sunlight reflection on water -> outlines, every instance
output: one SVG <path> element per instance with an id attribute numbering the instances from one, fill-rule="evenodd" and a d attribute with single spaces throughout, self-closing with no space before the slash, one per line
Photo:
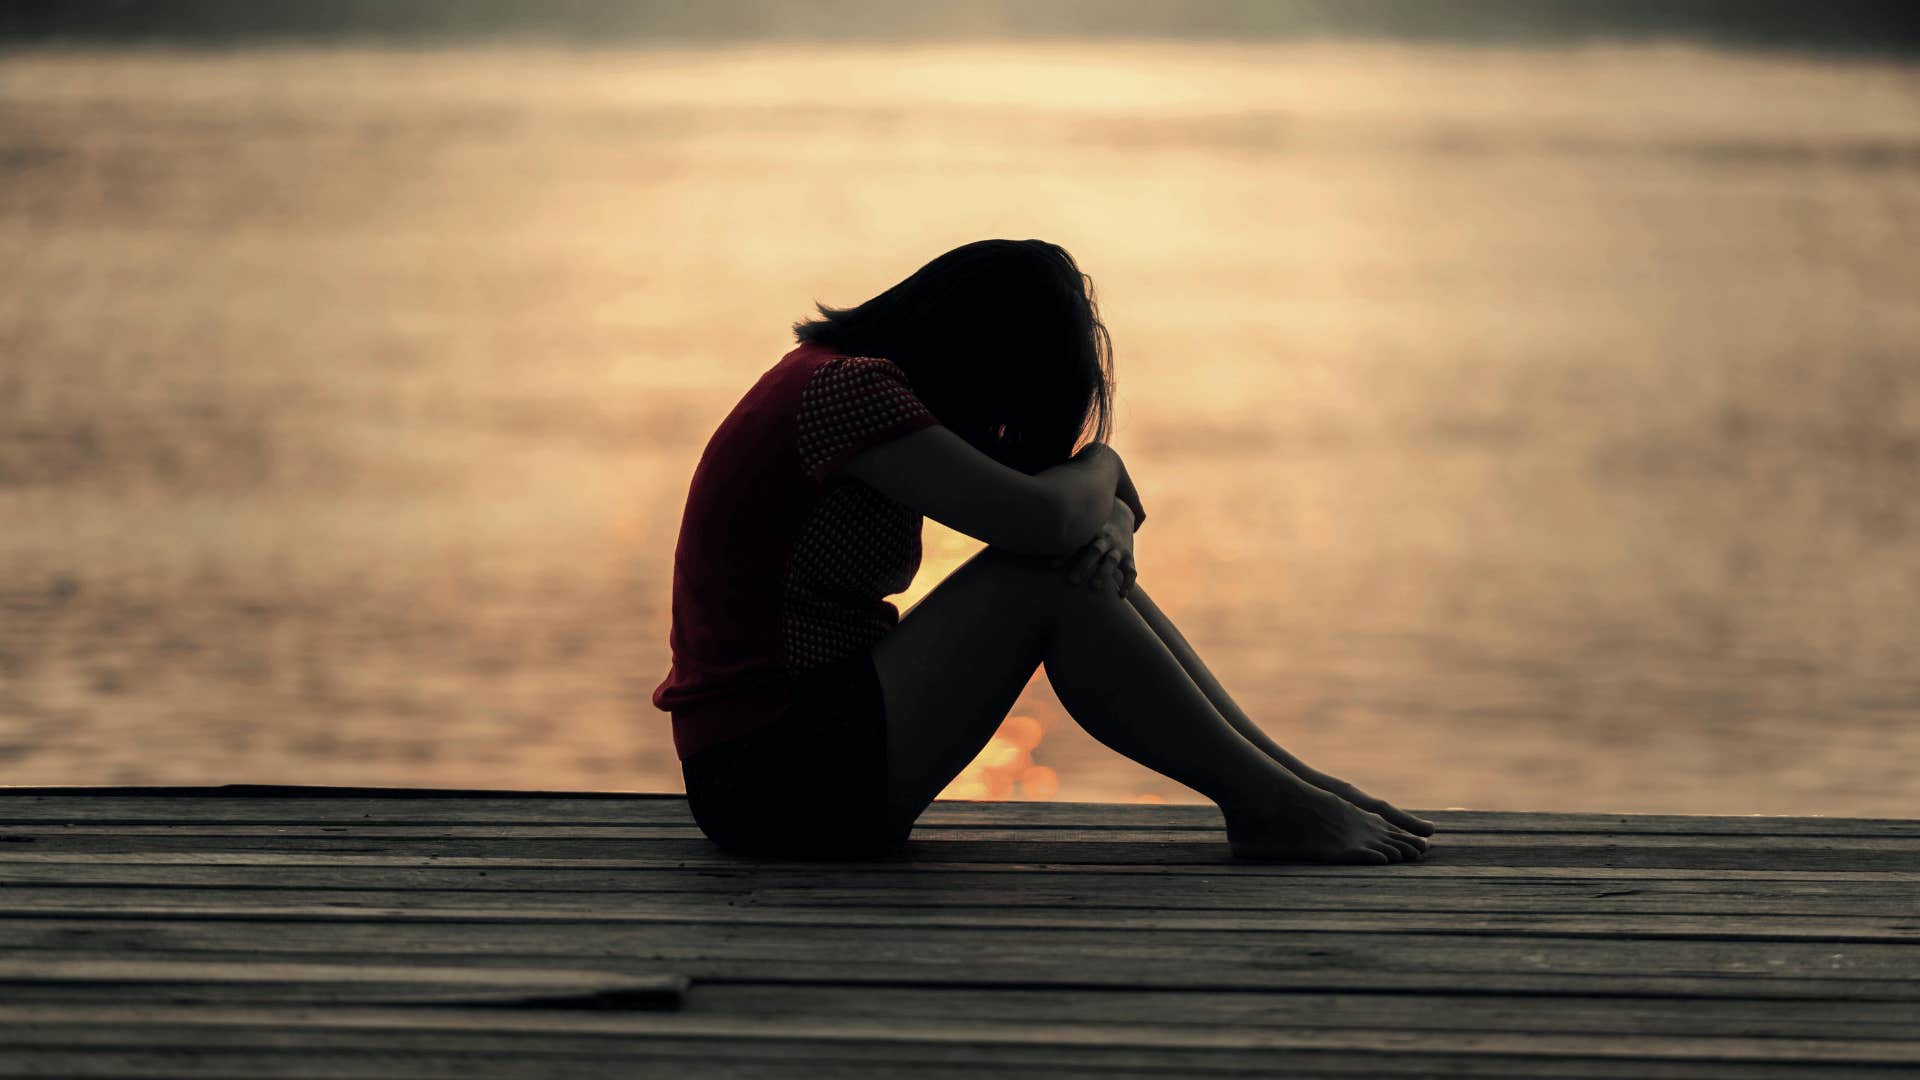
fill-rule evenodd
<path id="1" fill-rule="evenodd" d="M 8 783 L 287 782 L 678 789 L 665 723 L 646 702 L 665 665 L 666 581 L 685 480 L 707 434 L 813 300 L 864 299 L 942 249 L 983 235 L 1046 236 L 1071 248 L 1099 283 L 1119 351 L 1122 446 L 1147 495 L 1142 578 L 1257 718 L 1308 759 L 1413 806 L 1920 815 L 1920 622 L 1912 489 L 1920 455 L 1920 317 L 1911 301 L 1920 249 L 1920 74 L 1908 67 L 1659 49 L 1110 46 L 933 49 L 15 54 L 0 71 L 0 343 L 0 756 Z M 1113 756 L 1073 728 L 1038 680 L 991 751 L 954 794 L 1186 799 L 1192 795 Z M 930 527 L 926 568 L 903 608 L 972 549 Z"/>

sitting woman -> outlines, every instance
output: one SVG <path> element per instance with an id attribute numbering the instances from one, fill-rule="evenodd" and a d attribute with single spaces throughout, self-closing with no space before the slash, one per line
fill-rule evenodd
<path id="1" fill-rule="evenodd" d="M 903 842 L 916 818 L 985 745 L 1039 666 L 1074 719 L 1106 746 L 1208 797 L 1222 809 L 1233 854 L 1252 859 L 1387 863 L 1420 858 L 1434 826 L 1302 762 L 1277 745 L 1239 708 L 1136 579 L 1132 538 L 1147 516 L 1121 457 L 1106 444 L 1113 391 L 1109 345 L 1087 281 L 1064 249 L 1039 241 L 984 240 L 947 252 L 869 302 L 796 325 L 799 346 L 766 372 L 718 427 L 695 470 L 678 540 L 672 589 L 672 668 L 652 700 L 670 713 L 692 813 L 712 841 L 739 852 L 788 857 L 859 857 L 883 853 Z M 902 617 L 882 598 L 906 589 L 918 569 L 923 515 L 987 544 Z"/>

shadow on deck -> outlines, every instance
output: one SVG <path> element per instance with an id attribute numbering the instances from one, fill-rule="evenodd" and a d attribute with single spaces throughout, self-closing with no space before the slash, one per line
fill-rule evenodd
<path id="1" fill-rule="evenodd" d="M 1156 1075 L 1655 1077 L 1915 1076 L 1920 1070 L 1920 821 L 1437 812 L 1442 832 L 1427 863 L 1392 867 L 1277 866 L 1231 862 L 1211 807 L 941 802 L 924 817 L 904 860 L 862 863 L 782 863 L 731 858 L 706 844 L 677 797 L 284 788 L 207 789 L 0 789 L 0 1076 L 509 1077 L 888 1075 Z"/>

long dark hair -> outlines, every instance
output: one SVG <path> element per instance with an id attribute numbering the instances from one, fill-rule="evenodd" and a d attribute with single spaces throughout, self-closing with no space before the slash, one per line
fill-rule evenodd
<path id="1" fill-rule="evenodd" d="M 794 333 L 799 342 L 822 345 L 846 355 L 882 357 L 904 370 L 916 394 L 946 427 L 1005 464 L 1031 473 L 1069 459 L 1082 437 L 1105 441 L 1111 430 L 1113 375 L 1110 338 L 1099 316 L 1092 284 L 1064 249 L 1044 241 L 994 239 L 967 244 L 935 258 L 906 279 L 859 306 L 839 309 L 816 303 L 820 317 L 796 323 Z"/>

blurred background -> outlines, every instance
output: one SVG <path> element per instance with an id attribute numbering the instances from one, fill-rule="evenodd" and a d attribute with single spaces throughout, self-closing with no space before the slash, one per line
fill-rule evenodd
<path id="1" fill-rule="evenodd" d="M 882 0 L 639 3 L 11 2 L 0 7 L 0 784 L 271 782 L 679 790 L 667 723 L 647 702 L 666 667 L 667 587 L 681 501 L 704 439 L 816 301 L 858 303 L 953 245 L 987 236 L 1041 237 L 1067 246 L 1098 283 L 1121 377 L 1118 437 L 1153 516 L 1138 543 L 1144 580 L 1254 717 L 1308 760 L 1412 807 L 1920 815 L 1920 20 L 1906 4 L 1730 2 L 1009 2 L 905 6 Z M 1089 741 L 1038 680 L 954 796 L 1194 801 L 1197 797 Z M 973 549 L 934 525 L 912 602 Z"/>

